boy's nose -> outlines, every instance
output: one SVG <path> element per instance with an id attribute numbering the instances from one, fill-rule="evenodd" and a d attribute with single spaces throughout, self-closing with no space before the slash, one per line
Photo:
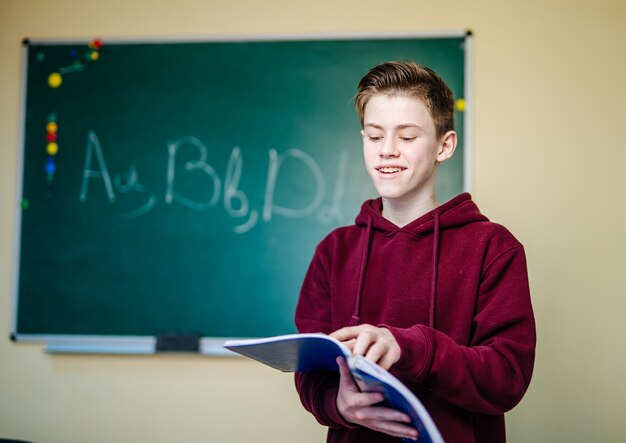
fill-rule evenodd
<path id="1" fill-rule="evenodd" d="M 385 138 L 380 148 L 379 152 L 379 156 L 382 158 L 398 157 L 399 153 L 395 141 L 391 138 Z"/>

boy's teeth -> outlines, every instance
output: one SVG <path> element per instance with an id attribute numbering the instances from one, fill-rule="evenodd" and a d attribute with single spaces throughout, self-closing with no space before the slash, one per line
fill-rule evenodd
<path id="1" fill-rule="evenodd" d="M 380 168 L 380 171 L 384 173 L 389 173 L 400 172 L 401 170 L 401 168 L 397 167 L 382 167 L 384 168 Z"/>

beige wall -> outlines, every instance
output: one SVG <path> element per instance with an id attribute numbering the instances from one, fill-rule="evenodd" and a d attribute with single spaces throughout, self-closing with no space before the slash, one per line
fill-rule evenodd
<path id="1" fill-rule="evenodd" d="M 179 0 L 165 3 L 145 0 L 71 1 L 0 0 L 0 435 L 53 443 L 116 442 L 323 442 L 324 431 L 300 407 L 289 377 L 248 361 L 188 356 L 68 356 L 44 354 L 41 346 L 9 342 L 17 159 L 21 38 L 26 37 L 106 37 L 241 34 L 459 30 L 469 28 L 475 31 L 474 104 L 475 138 L 473 195 L 489 217 L 508 226 L 526 246 L 539 335 L 535 376 L 527 397 L 507 418 L 511 442 L 626 442 L 625 400 L 626 396 L 626 270 L 626 208 L 621 193 L 625 188 L 626 148 L 623 133 L 626 99 L 626 1 L 423 1 L 321 0 L 304 2 L 277 0 L 256 1 L 234 0 L 225 1 Z"/>

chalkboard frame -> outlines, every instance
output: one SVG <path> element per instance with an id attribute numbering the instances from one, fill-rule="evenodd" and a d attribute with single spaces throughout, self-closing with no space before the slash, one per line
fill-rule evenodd
<path id="1" fill-rule="evenodd" d="M 182 337 L 187 345 L 177 349 L 160 346 L 161 339 L 164 343 L 166 338 L 150 336 L 110 335 L 34 334 L 17 332 L 18 314 L 20 246 L 22 218 L 24 159 L 26 117 L 27 61 L 28 44 L 33 43 L 42 45 L 71 44 L 88 44 L 90 40 L 84 39 L 43 39 L 31 40 L 25 39 L 23 47 L 20 112 L 20 129 L 18 137 L 18 147 L 16 183 L 17 194 L 14 207 L 15 217 L 14 253 L 12 287 L 12 303 L 13 309 L 10 339 L 16 342 L 44 342 L 48 352 L 71 353 L 138 354 L 152 354 L 162 351 L 176 351 L 192 349 L 196 352 L 207 355 L 235 355 L 222 348 L 222 343 L 231 337 Z M 464 96 L 466 107 L 462 115 L 464 128 L 463 139 L 463 190 L 469 192 L 472 184 L 473 134 L 472 105 L 473 65 L 473 37 L 471 31 L 446 31 L 441 32 L 313 34 L 241 36 L 215 36 L 191 38 L 106 38 L 107 42 L 119 44 L 140 42 L 145 43 L 228 42 L 340 40 L 416 38 L 464 38 L 465 51 L 464 72 Z"/>

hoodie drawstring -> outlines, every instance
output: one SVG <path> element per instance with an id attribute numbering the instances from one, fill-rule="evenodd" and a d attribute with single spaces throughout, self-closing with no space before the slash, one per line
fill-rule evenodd
<path id="1" fill-rule="evenodd" d="M 361 321 L 360 316 L 360 310 L 363 287 L 365 278 L 365 274 L 369 252 L 373 220 L 371 216 L 369 216 L 365 233 L 365 239 L 361 265 L 359 275 L 354 313 L 353 314 L 350 321 L 350 326 L 355 326 L 360 325 Z"/>
<path id="2" fill-rule="evenodd" d="M 437 288 L 438 266 L 439 239 L 440 233 L 440 215 L 438 211 L 434 215 L 434 230 L 433 241 L 432 276 L 430 300 L 429 313 L 429 326 L 434 329 L 435 327 L 435 318 L 436 296 Z"/>
<path id="3" fill-rule="evenodd" d="M 438 268 L 439 243 L 440 233 L 440 216 L 439 212 L 434 212 L 434 219 L 433 245 L 432 268 L 431 290 L 429 304 L 429 326 L 434 329 L 435 325 L 436 296 L 437 290 Z M 361 321 L 360 315 L 360 311 L 364 281 L 371 241 L 373 219 L 369 215 L 365 234 L 365 238 L 360 269 L 358 278 L 358 282 L 354 312 L 350 320 L 349 326 L 355 326 L 360 325 Z"/>

